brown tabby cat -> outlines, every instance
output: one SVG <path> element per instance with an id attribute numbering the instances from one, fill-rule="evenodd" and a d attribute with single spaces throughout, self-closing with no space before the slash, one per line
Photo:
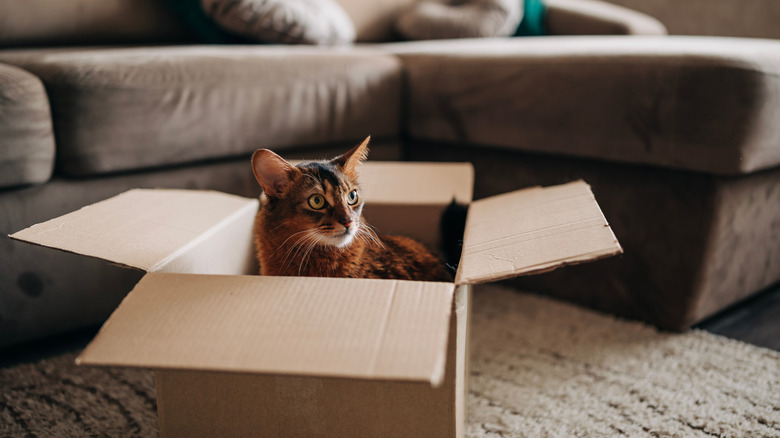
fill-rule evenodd
<path id="1" fill-rule="evenodd" d="M 328 161 L 312 161 L 293 166 L 269 149 L 257 149 L 252 158 L 253 171 L 267 198 L 257 215 L 255 226 L 255 241 L 262 275 L 342 277 L 378 278 L 435 281 L 451 281 L 452 277 L 443 262 L 422 244 L 410 238 L 401 236 L 377 235 L 362 217 L 363 200 L 357 180 L 356 168 L 367 158 L 369 137 L 358 146 L 340 156 Z"/>

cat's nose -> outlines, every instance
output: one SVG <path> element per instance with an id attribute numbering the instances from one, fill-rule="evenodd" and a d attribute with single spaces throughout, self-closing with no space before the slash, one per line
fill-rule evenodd
<path id="1" fill-rule="evenodd" d="M 343 218 L 338 219 L 338 222 L 346 228 L 348 228 L 352 223 L 353 222 L 351 218 L 347 217 L 343 217 Z"/>

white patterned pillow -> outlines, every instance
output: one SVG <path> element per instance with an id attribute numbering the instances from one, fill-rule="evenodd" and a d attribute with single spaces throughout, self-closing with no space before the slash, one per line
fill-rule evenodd
<path id="1" fill-rule="evenodd" d="M 349 17 L 339 4 L 332 0 L 201 0 L 204 11 L 214 22 L 225 30 L 253 41 L 273 43 L 296 44 L 334 45 L 352 43 L 355 38 L 355 28 Z"/>

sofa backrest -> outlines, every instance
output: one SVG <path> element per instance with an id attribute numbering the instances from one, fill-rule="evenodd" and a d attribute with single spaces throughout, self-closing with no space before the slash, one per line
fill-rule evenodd
<path id="1" fill-rule="evenodd" d="M 780 1 L 776 0 L 606 0 L 611 2 L 655 17 L 666 26 L 670 34 L 689 35 L 729 36 L 760 38 L 780 39 Z"/>
<path id="2" fill-rule="evenodd" d="M 130 43 L 163 42 L 185 41 L 192 38 L 188 30 L 168 9 L 164 0 L 6 0 L 0 2 L 0 47 Z"/>
<path id="3" fill-rule="evenodd" d="M 0 47 L 82 45 L 96 45 L 120 43 L 152 43 L 193 42 L 196 38 L 171 11 L 164 0 L 1 0 L 0 5 Z M 352 19 L 357 31 L 358 41 L 386 41 L 392 38 L 394 17 L 403 6 L 415 0 L 337 0 Z"/>

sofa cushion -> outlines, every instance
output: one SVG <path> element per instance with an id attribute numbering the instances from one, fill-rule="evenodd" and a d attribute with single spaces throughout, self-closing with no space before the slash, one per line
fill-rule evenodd
<path id="1" fill-rule="evenodd" d="M 401 101 L 401 67 L 398 58 L 380 52 L 358 49 L 333 49 L 297 46 L 188 46 L 183 47 L 129 48 L 0 52 L 0 59 L 21 65 L 41 78 L 49 91 L 57 141 L 58 171 L 72 175 L 85 175 L 158 166 L 240 155 L 261 147 L 282 148 L 345 141 L 358 142 L 369 134 L 378 139 L 397 136 Z"/>
<path id="2" fill-rule="evenodd" d="M 403 58 L 408 80 L 408 131 L 413 139 L 487 145 L 523 150 L 656 165 L 723 174 L 745 173 L 780 165 L 780 41 L 728 38 L 676 37 L 607 37 L 500 39 L 386 44 L 384 49 Z"/>
<path id="3" fill-rule="evenodd" d="M 472 0 L 455 4 L 445 3 L 434 0 L 424 0 L 412 4 L 399 15 L 396 25 L 397 31 L 407 39 L 416 40 L 510 36 L 515 33 L 523 17 L 523 9 L 521 3 L 516 0 Z"/>
<path id="4" fill-rule="evenodd" d="M 47 95 L 41 81 L 31 73 L 10 65 L 0 64 L 0 188 L 44 182 L 50 178 L 54 161 L 55 150 L 52 123 Z"/>

